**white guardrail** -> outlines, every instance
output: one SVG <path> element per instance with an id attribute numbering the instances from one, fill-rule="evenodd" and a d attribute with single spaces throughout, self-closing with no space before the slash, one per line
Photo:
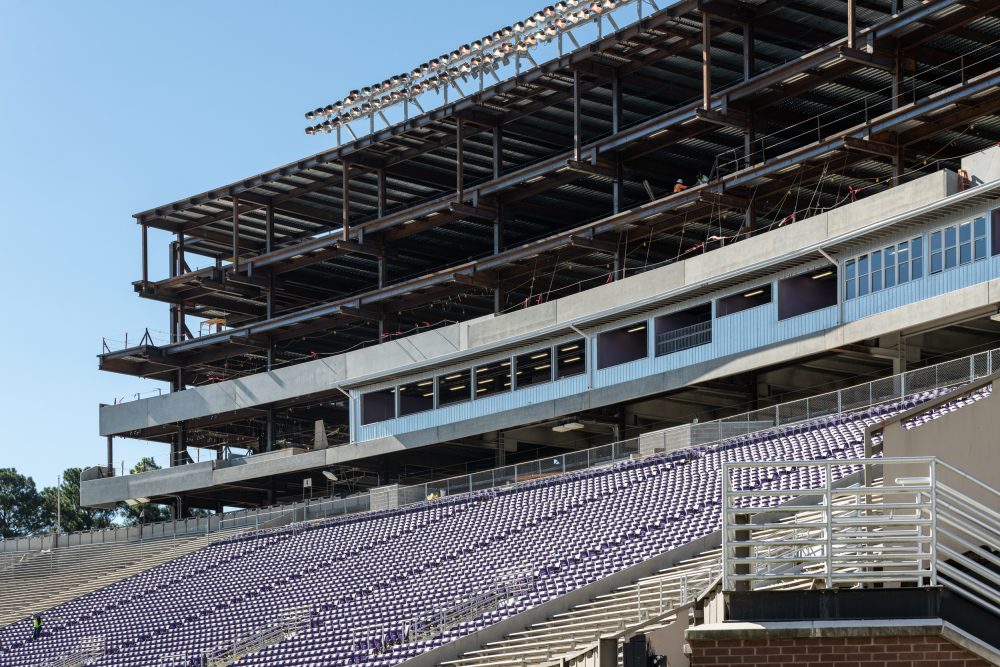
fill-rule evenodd
<path id="1" fill-rule="evenodd" d="M 711 421 L 681 425 L 604 445 L 504 467 L 450 477 L 427 483 L 398 487 L 398 506 L 441 497 L 504 486 L 541 476 L 602 466 L 632 457 L 714 443 L 732 437 L 897 400 L 923 392 L 959 385 L 985 377 L 1000 369 L 1000 352 L 998 348 L 849 387 Z M 264 528 L 279 525 L 283 522 L 317 519 L 372 510 L 371 499 L 367 493 L 344 498 L 330 498 L 222 513 L 206 517 L 182 519 L 138 526 L 60 534 L 57 546 L 67 546 L 134 541 L 206 533 L 239 528 Z M 52 534 L 0 540 L 0 554 L 29 552 L 55 547 Z M 245 462 L 252 463 L 252 455 Z"/>
<path id="2" fill-rule="evenodd" d="M 725 590 L 759 590 L 792 581 L 811 581 L 826 588 L 908 584 L 920 586 L 941 586 L 1000 616 L 1000 559 L 995 550 L 1000 541 L 1000 492 L 936 457 L 904 457 L 852 460 L 752 462 L 728 462 L 723 464 L 723 585 Z M 838 480 L 869 480 L 838 487 Z M 786 480 L 809 480 L 807 484 L 790 483 Z"/>

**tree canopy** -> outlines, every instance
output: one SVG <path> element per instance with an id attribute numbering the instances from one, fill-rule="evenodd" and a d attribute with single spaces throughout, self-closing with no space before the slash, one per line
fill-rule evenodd
<path id="1" fill-rule="evenodd" d="M 72 467 L 65 470 L 58 485 L 39 490 L 31 477 L 20 474 L 13 468 L 0 468 L 0 538 L 6 539 L 51 532 L 58 528 L 63 533 L 107 528 L 117 525 L 133 525 L 170 520 L 172 514 L 169 507 L 152 503 L 141 503 L 130 506 L 121 502 L 115 509 L 96 509 L 80 507 L 80 488 L 81 468 Z M 131 475 L 160 468 L 152 457 L 144 457 L 130 470 Z M 194 516 L 204 516 L 210 512 L 188 509 L 188 513 Z"/>
<path id="2" fill-rule="evenodd" d="M 7 538 L 33 534 L 46 526 L 46 517 L 43 499 L 31 477 L 19 474 L 14 468 L 0 468 L 0 536 Z"/>

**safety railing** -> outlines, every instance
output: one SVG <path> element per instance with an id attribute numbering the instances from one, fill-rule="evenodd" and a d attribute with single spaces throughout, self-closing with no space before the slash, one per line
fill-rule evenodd
<path id="1" fill-rule="evenodd" d="M 352 645 L 355 652 L 377 655 L 403 644 L 416 643 L 427 641 L 461 624 L 472 620 L 488 612 L 503 608 L 534 589 L 537 576 L 529 570 L 515 568 L 498 572 L 494 580 L 484 589 L 475 591 L 427 614 L 412 618 L 402 619 L 394 623 L 380 623 L 357 627 L 352 630 Z"/>
<path id="2" fill-rule="evenodd" d="M 233 664 L 242 658 L 281 642 L 296 635 L 308 627 L 311 619 L 311 609 L 307 606 L 297 606 L 284 609 L 275 622 L 253 633 L 202 654 L 198 663 L 202 667 L 223 667 Z M 174 655 L 161 657 L 161 662 L 178 657 Z"/>
<path id="3" fill-rule="evenodd" d="M 849 387 L 715 420 L 682 425 L 599 446 L 494 469 L 443 478 L 435 481 L 400 487 L 397 506 L 504 486 L 548 475 L 584 470 L 656 452 L 717 443 L 729 438 L 898 400 L 921 393 L 959 385 L 987 376 L 1000 369 L 1000 352 L 998 348 Z M 346 498 L 327 498 L 255 509 L 240 510 L 209 516 L 98 531 L 84 531 L 59 535 L 59 545 L 67 545 L 117 542 L 240 528 L 266 528 L 293 521 L 324 518 L 371 510 L 370 495 L 360 494 Z M 0 540 L 0 554 L 52 548 L 52 535 Z M 246 457 L 246 463 L 252 463 L 254 457 Z"/>
<path id="4" fill-rule="evenodd" d="M 936 457 L 901 457 L 853 460 L 746 462 L 724 462 L 722 476 L 723 528 L 723 585 L 725 590 L 755 590 L 790 581 L 811 581 L 826 588 L 912 585 L 942 586 L 1000 616 L 1000 512 L 1000 492 Z M 839 487 L 837 480 L 849 472 L 860 473 L 860 483 Z"/>
<path id="5" fill-rule="evenodd" d="M 656 356 L 661 356 L 712 343 L 712 321 L 707 321 L 666 332 L 656 334 Z"/>
<path id="6" fill-rule="evenodd" d="M 42 667 L 78 667 L 93 664 L 105 654 L 106 648 L 106 639 L 102 635 L 80 638 L 78 647 L 75 651 L 61 656 L 51 661 L 44 663 Z"/>

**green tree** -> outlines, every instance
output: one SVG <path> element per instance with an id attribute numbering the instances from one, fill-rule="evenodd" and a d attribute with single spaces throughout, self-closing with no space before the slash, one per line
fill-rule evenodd
<path id="1" fill-rule="evenodd" d="M 80 506 L 80 480 L 81 468 L 67 468 L 62 475 L 61 490 L 54 487 L 46 487 L 42 491 L 45 518 L 49 526 L 55 527 L 58 518 L 61 522 L 61 532 L 68 532 L 108 528 L 113 524 L 117 510 L 109 510 L 85 508 Z M 60 510 L 57 514 L 57 504 Z"/>
<path id="2" fill-rule="evenodd" d="M 132 506 L 126 505 L 122 507 L 122 513 L 124 524 L 132 526 L 155 522 L 170 520 L 170 510 L 167 506 L 151 503 L 140 503 Z M 130 470 L 131 475 L 161 469 L 152 457 L 144 457 Z"/>
<path id="3" fill-rule="evenodd" d="M 14 468 L 0 468 L 0 537 L 9 538 L 31 534 L 45 527 L 46 523 L 42 497 L 38 491 L 32 478 L 19 474 Z"/>

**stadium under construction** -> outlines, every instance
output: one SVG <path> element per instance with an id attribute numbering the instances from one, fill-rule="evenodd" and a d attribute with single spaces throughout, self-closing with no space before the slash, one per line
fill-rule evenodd
<path id="1" fill-rule="evenodd" d="M 135 215 L 143 238 L 138 296 L 167 303 L 169 340 L 103 350 L 100 369 L 164 381 L 170 393 L 101 407 L 100 432 L 109 439 L 104 476 L 114 469 L 113 437 L 169 442 L 176 470 L 92 481 L 83 493 L 94 505 L 141 497 L 193 507 L 254 506 L 300 497 L 303 478 L 333 467 L 350 471 L 338 493 L 486 468 L 633 436 L 654 428 L 723 416 L 987 348 L 997 342 L 996 297 L 983 289 L 992 278 L 997 219 L 989 208 L 998 167 L 988 149 L 999 140 L 1000 25 L 992 2 L 769 2 L 683 2 L 655 11 L 646 3 L 627 3 L 602 17 L 603 35 L 574 50 L 559 37 L 559 56 L 535 66 L 531 50 L 514 51 L 513 76 L 487 86 L 487 71 L 444 81 L 454 101 L 379 129 L 386 113 L 369 107 L 360 138 L 344 123 L 345 144 L 284 167 Z M 169 243 L 170 276 L 149 275 L 150 235 Z M 215 460 L 246 453 L 276 456 L 240 460 L 239 473 L 219 474 Z"/>
<path id="2" fill-rule="evenodd" d="M 0 666 L 37 664 L 538 667 L 759 664 L 1000 665 L 995 629 L 1000 612 L 1000 464 L 993 436 L 1000 423 L 1000 235 L 1000 0 L 571 0 L 545 7 L 530 17 L 307 112 L 305 132 L 334 147 L 268 172 L 135 214 L 142 238 L 134 292 L 166 305 L 167 336 L 153 324 L 132 344 L 103 343 L 99 369 L 163 383 L 162 393 L 100 405 L 101 462 L 82 474 L 81 505 L 157 503 L 173 507 L 173 521 L 133 529 L 0 542 L 11 600 L 0 603 Z M 168 468 L 131 474 L 116 462 L 115 439 L 148 440 L 150 453 L 170 452 Z M 12 628 L 28 609 L 51 609 L 50 642 L 21 642 Z M 168 276 L 153 272 L 163 244 L 170 251 Z"/>

